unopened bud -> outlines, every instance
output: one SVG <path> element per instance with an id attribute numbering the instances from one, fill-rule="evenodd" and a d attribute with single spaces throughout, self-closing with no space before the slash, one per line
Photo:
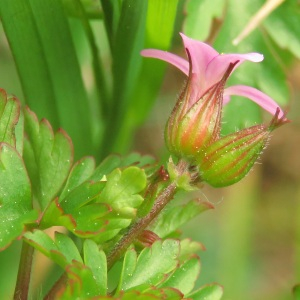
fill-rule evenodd
<path id="1" fill-rule="evenodd" d="M 222 187 L 234 184 L 246 176 L 265 147 L 271 132 L 288 121 L 284 116 L 278 120 L 279 108 L 269 126 L 261 125 L 254 126 L 234 133 L 218 140 L 208 147 L 200 151 L 197 157 L 197 164 L 199 169 L 201 180 L 205 181 L 215 187 Z"/>

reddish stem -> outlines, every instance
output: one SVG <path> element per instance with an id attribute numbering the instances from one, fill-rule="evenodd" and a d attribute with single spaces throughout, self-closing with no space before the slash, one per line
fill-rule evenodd
<path id="1" fill-rule="evenodd" d="M 17 280 L 15 288 L 14 296 L 14 300 L 27 300 L 28 298 L 29 286 L 30 282 L 30 278 L 32 266 L 34 248 L 24 241 L 23 240 L 20 260 L 18 273 Z"/>
<path id="2" fill-rule="evenodd" d="M 150 212 L 144 217 L 137 220 L 128 230 L 119 242 L 115 246 L 112 250 L 107 257 L 107 265 L 108 271 L 112 267 L 117 260 L 121 257 L 130 245 L 149 225 L 158 215 L 165 206 L 172 200 L 174 195 L 176 191 L 177 186 L 176 182 L 171 182 L 159 195 L 154 204 Z M 188 169 L 188 164 L 184 161 L 180 161 L 177 166 L 178 175 L 180 176 Z"/>

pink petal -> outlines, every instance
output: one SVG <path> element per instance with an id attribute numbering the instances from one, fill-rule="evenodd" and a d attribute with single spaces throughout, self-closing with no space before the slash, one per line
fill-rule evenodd
<path id="1" fill-rule="evenodd" d="M 229 95 L 225 95 L 226 91 L 226 88 L 224 91 L 223 98 L 223 105 L 225 105 L 229 103 L 230 101 L 230 96 Z"/>
<path id="2" fill-rule="evenodd" d="M 189 62 L 181 57 L 166 51 L 159 50 L 153 49 L 146 49 L 141 51 L 141 55 L 145 57 L 147 57 L 156 58 L 167 62 L 171 64 L 176 67 L 188 76 L 189 72 Z"/>
<path id="3" fill-rule="evenodd" d="M 185 48 L 188 50 L 191 57 L 192 63 L 192 68 L 193 68 L 192 72 L 197 75 L 199 82 L 203 81 L 205 77 L 205 71 L 210 61 L 215 57 L 219 55 L 219 53 L 209 45 L 199 41 L 190 38 L 186 36 L 182 33 L 179 34 L 181 35 Z"/>
<path id="4" fill-rule="evenodd" d="M 277 103 L 270 97 L 258 90 L 252 87 L 240 85 L 235 85 L 237 86 L 231 86 L 225 89 L 224 92 L 224 96 L 227 97 L 233 95 L 242 96 L 250 99 L 259 105 L 267 111 L 273 115 L 275 114 L 277 108 L 279 107 L 280 111 L 279 116 L 277 117 L 281 118 L 284 114 L 284 113 Z"/>
<path id="5" fill-rule="evenodd" d="M 227 69 L 230 63 L 234 63 L 239 60 L 239 62 L 235 67 L 235 68 L 245 61 L 246 60 L 254 62 L 259 62 L 263 60 L 263 55 L 258 53 L 249 53 L 247 54 L 221 54 L 214 58 L 208 65 L 205 74 L 207 87 L 209 87 L 213 85 L 219 81 L 222 77 Z"/>

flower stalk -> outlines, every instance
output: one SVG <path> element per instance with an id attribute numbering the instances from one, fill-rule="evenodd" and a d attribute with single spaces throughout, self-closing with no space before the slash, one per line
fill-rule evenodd
<path id="1" fill-rule="evenodd" d="M 121 239 L 110 252 L 107 257 L 107 266 L 108 270 L 114 265 L 116 261 L 120 259 L 127 249 L 134 241 L 151 223 L 158 215 L 162 210 L 173 198 L 178 188 L 176 180 L 170 179 L 169 183 L 161 192 L 158 196 L 151 210 L 146 216 L 136 220 L 128 229 Z M 188 171 L 189 165 L 186 161 L 182 160 L 177 164 L 176 169 L 179 177 L 183 175 Z"/>

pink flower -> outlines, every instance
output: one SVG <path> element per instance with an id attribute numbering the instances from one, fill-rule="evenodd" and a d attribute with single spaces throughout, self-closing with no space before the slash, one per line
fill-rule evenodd
<path id="1" fill-rule="evenodd" d="M 190 38 L 181 33 L 182 40 L 187 53 L 189 53 L 191 59 L 192 71 L 191 85 L 192 87 L 192 94 L 189 100 L 189 108 L 204 95 L 208 89 L 221 80 L 230 63 L 239 62 L 235 65 L 235 69 L 246 60 L 254 62 L 261 62 L 263 59 L 263 55 L 258 53 L 238 54 L 220 54 L 210 46 L 202 42 Z M 278 104 L 270 97 L 258 90 L 252 87 L 241 85 L 236 85 L 224 89 L 223 99 L 226 104 L 229 100 L 231 95 L 236 95 L 246 97 L 253 101 L 273 115 L 275 114 Z M 188 76 L 189 74 L 189 60 L 168 52 L 154 49 L 146 49 L 141 51 L 142 56 L 155 58 L 163 60 L 175 66 Z M 279 118 L 283 116 L 283 112 L 280 108 Z"/>
<path id="2" fill-rule="evenodd" d="M 251 87 L 240 85 L 225 88 L 226 81 L 236 67 L 245 61 L 259 62 L 263 60 L 263 56 L 257 53 L 239 54 L 220 54 L 207 44 L 189 38 L 181 34 L 188 58 L 187 60 L 168 52 L 152 49 L 144 50 L 140 53 L 144 56 L 161 59 L 174 65 L 188 76 L 187 82 L 166 124 L 165 135 L 166 144 L 170 152 L 180 158 L 188 161 L 193 168 L 197 170 L 199 180 L 207 182 L 213 186 L 218 187 L 230 185 L 242 179 L 250 170 L 264 148 L 272 131 L 282 125 L 288 122 L 283 112 L 273 99 L 256 89 Z M 269 126 L 261 125 L 253 126 L 224 137 L 220 137 L 221 121 L 223 104 L 229 101 L 230 95 L 237 95 L 247 97 L 258 104 L 274 116 Z"/>

